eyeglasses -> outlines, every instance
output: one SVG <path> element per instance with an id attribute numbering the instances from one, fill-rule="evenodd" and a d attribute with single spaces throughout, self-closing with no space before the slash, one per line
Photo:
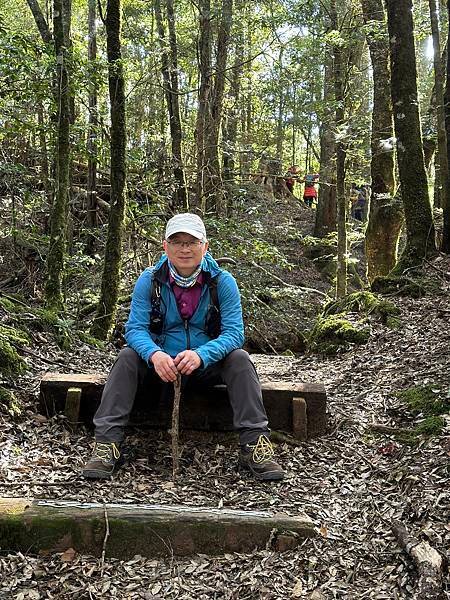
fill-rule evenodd
<path id="1" fill-rule="evenodd" d="M 202 240 L 193 240 L 189 241 L 173 240 L 174 241 L 167 240 L 167 243 L 174 247 L 175 249 L 179 249 L 183 247 L 194 249 L 200 246 L 204 243 Z"/>

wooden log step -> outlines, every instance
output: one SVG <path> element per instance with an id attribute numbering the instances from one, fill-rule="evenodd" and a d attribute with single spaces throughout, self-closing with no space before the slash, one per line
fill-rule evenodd
<path id="1" fill-rule="evenodd" d="M 202 553 L 214 555 L 230 552 L 251 552 L 255 549 L 268 547 L 278 550 L 293 549 L 302 539 L 316 535 L 312 521 L 304 513 L 295 517 L 263 511 L 244 511 L 227 509 L 117 503 L 81 503 L 74 501 L 16 498 L 0 498 L 0 552 L 48 553 L 61 552 L 71 548 L 81 554 L 101 556 L 106 536 L 106 556 L 127 560 L 137 554 L 147 557 L 153 557 Z"/>
<path id="2" fill-rule="evenodd" d="M 270 381 L 262 383 L 263 400 L 268 415 L 270 428 L 290 433 L 299 440 L 304 440 L 318 436 L 326 431 L 326 393 L 324 385 L 320 383 L 294 383 Z M 105 374 L 70 374 L 48 373 L 41 379 L 40 390 L 40 411 L 45 415 L 49 416 L 65 410 L 68 389 L 81 389 L 79 421 L 91 425 L 94 414 L 98 406 L 106 378 Z M 198 391 L 183 394 L 180 412 L 180 427 L 184 429 L 225 431 L 232 430 L 232 412 L 225 385 L 220 385 L 206 391 Z M 131 425 L 144 425 L 158 429 L 169 429 L 171 424 L 173 386 L 162 384 L 159 390 L 153 388 L 150 397 L 137 397 L 131 417 Z M 70 420 L 74 420 L 72 411 Z"/>
<path id="3" fill-rule="evenodd" d="M 263 398 L 272 428 L 291 433 L 298 439 L 302 440 L 320 435 L 326 430 L 326 394 L 323 384 L 274 382 L 262 383 Z M 50 415 L 64 410 L 68 388 L 82 389 L 79 421 L 92 425 L 92 419 L 99 402 L 106 378 L 103 374 L 88 375 L 48 373 L 42 378 L 41 385 L 40 403 L 43 414 Z M 225 386 L 217 386 L 206 392 L 194 392 L 189 397 L 185 394 L 183 398 L 180 421 L 182 429 L 212 430 L 232 430 L 232 413 Z M 151 397 L 138 397 L 131 417 L 131 424 L 147 426 L 160 429 L 166 429 L 170 427 L 172 405 L 169 396 L 172 392 L 173 386 L 161 386 L 160 390 L 153 390 Z M 293 404 L 293 398 L 303 398 L 307 408 L 302 411 L 306 422 L 301 420 L 302 410 Z"/>

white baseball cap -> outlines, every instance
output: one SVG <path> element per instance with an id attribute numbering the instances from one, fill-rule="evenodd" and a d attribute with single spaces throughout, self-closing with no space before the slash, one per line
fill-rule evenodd
<path id="1" fill-rule="evenodd" d="M 206 241 L 206 233 L 205 226 L 202 220 L 198 215 L 190 213 L 182 213 L 174 216 L 167 222 L 165 234 L 165 239 L 169 239 L 173 235 L 177 233 L 187 233 L 200 240 Z"/>

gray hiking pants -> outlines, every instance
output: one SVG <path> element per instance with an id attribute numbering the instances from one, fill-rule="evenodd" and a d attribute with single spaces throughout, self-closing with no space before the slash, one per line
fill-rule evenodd
<path id="1" fill-rule="evenodd" d="M 239 349 L 232 352 L 221 361 L 205 369 L 201 369 L 186 377 L 186 387 L 207 387 L 225 383 L 233 413 L 233 426 L 239 434 L 241 444 L 252 443 L 262 434 L 269 434 L 268 421 L 262 399 L 261 387 L 255 368 L 246 351 Z M 120 443 L 124 437 L 124 429 L 127 425 L 136 395 L 139 389 L 149 389 L 160 381 L 153 368 L 146 363 L 133 349 L 126 347 L 121 350 L 105 384 L 100 405 L 94 417 L 95 433 L 96 441 Z"/>

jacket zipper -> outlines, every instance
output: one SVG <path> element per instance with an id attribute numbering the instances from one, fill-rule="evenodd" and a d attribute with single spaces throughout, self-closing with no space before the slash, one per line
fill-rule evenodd
<path id="1" fill-rule="evenodd" d="M 190 333 L 188 320 L 184 320 L 184 326 L 186 334 L 186 342 L 187 348 L 189 351 L 190 347 Z"/>

